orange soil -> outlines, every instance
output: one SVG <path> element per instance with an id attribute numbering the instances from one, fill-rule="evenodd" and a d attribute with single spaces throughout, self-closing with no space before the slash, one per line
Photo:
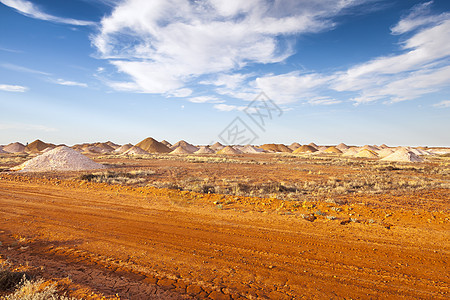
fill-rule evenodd
<path id="1" fill-rule="evenodd" d="M 0 175 L 0 254 L 15 263 L 42 266 L 44 276 L 55 278 L 69 277 L 73 283 L 96 293 L 128 299 L 162 299 L 199 298 L 224 299 L 264 298 L 277 299 L 308 298 L 348 298 L 445 299 L 449 297 L 450 281 L 448 276 L 450 241 L 448 213 L 423 210 L 381 209 L 365 205 L 342 205 L 335 221 L 320 216 L 313 222 L 305 221 L 300 215 L 320 209 L 329 213 L 336 205 L 325 203 L 303 203 L 302 207 L 292 208 L 279 200 L 210 195 L 151 188 L 132 188 L 67 180 L 45 179 Z M 224 204 L 221 210 L 215 204 L 216 200 Z M 350 217 L 359 219 L 350 223 Z"/>

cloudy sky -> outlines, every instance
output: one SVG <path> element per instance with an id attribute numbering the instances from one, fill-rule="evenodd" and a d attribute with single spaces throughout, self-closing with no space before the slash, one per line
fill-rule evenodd
<path id="1" fill-rule="evenodd" d="M 183 139 L 199 145 L 218 140 L 238 117 L 240 129 L 254 133 L 256 144 L 269 142 L 335 144 L 342 142 L 350 144 L 433 145 L 450 146 L 450 1 L 378 0 L 192 0 L 188 1 L 178 0 L 0 0 L 0 145 L 15 141 L 30 142 L 37 138 L 50 142 L 72 144 L 82 142 L 113 140 L 118 143 L 135 143 L 149 136 L 174 142 Z M 257 119 L 247 108 L 262 91 L 272 100 L 264 102 L 277 110 L 260 111 Z"/>

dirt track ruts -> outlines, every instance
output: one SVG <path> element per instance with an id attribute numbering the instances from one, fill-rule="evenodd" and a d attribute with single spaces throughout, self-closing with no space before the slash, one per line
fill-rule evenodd
<path id="1" fill-rule="evenodd" d="M 183 201 L 182 193 L 178 199 L 167 197 L 149 197 L 129 192 L 48 185 L 44 185 L 0 180 L 0 230 L 5 231 L 0 237 L 3 242 L 0 254 L 20 263 L 27 261 L 36 265 L 44 265 L 46 274 L 62 277 L 69 276 L 74 282 L 106 295 L 116 294 L 125 299 L 198 297 L 196 298 L 268 298 L 272 299 L 307 298 L 368 298 L 445 299 L 449 294 L 449 233 L 447 224 L 412 227 L 400 224 L 391 229 L 356 223 L 345 225 L 321 219 L 311 223 L 297 217 L 248 211 L 222 210 L 193 201 Z M 24 237 L 19 244 L 9 240 L 11 235 Z"/>

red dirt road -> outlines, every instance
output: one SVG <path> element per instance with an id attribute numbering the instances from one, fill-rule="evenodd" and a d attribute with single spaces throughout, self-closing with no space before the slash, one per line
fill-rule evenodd
<path id="1" fill-rule="evenodd" d="M 410 221 L 402 223 L 401 212 L 383 209 L 383 213 L 400 214 L 394 226 L 381 226 L 378 221 L 373 224 L 333 221 L 320 217 L 313 222 L 304 221 L 298 214 L 282 215 L 275 211 L 257 212 L 239 207 L 219 209 L 205 198 L 197 198 L 188 193 L 167 193 L 129 189 L 96 184 L 83 184 L 68 181 L 40 182 L 34 180 L 27 182 L 0 180 L 0 255 L 15 263 L 42 266 L 44 276 L 56 278 L 68 277 L 76 284 L 87 288 L 96 293 L 128 299 L 169 299 L 192 298 L 231 299 L 258 298 L 262 299 L 343 298 L 448 299 L 450 290 L 450 238 L 448 217 L 410 225 Z M 417 210 L 415 214 L 427 213 Z"/>

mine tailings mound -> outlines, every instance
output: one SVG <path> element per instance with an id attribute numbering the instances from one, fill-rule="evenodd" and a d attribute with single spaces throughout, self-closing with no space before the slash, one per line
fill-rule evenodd
<path id="1" fill-rule="evenodd" d="M 81 170 L 102 169 L 106 167 L 93 161 L 85 156 L 74 150 L 65 146 L 61 146 L 36 157 L 16 167 L 12 168 L 13 171 L 30 172 L 62 171 L 76 171 Z"/>
<path id="2" fill-rule="evenodd" d="M 172 150 L 170 148 L 154 139 L 150 137 L 149 137 L 135 145 L 136 146 L 147 152 L 152 153 L 170 153 Z"/>

